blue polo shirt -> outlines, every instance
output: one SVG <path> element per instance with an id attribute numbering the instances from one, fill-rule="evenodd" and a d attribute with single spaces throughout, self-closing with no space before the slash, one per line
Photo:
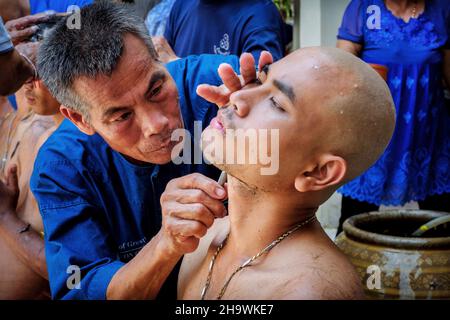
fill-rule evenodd
<path id="1" fill-rule="evenodd" d="M 38 153 L 30 183 L 31 189 L 38 203 L 44 224 L 46 256 L 52 299 L 105 299 L 107 288 L 112 277 L 125 263 L 129 261 L 154 237 L 161 227 L 161 216 L 160 197 L 166 185 L 171 179 L 195 172 L 200 172 L 214 179 L 218 178 L 219 172 L 215 167 L 204 165 L 176 165 L 172 163 L 165 165 L 151 165 L 141 166 L 130 163 L 119 153 L 111 149 L 99 135 L 88 136 L 79 131 L 70 121 L 66 120 L 44 144 Z M 166 66 L 175 81 L 179 92 L 181 109 L 185 126 L 194 138 L 193 121 L 202 121 L 203 129 L 217 113 L 217 107 L 196 95 L 196 88 L 200 83 L 220 84 L 221 80 L 217 75 L 217 69 L 221 62 L 228 62 L 238 70 L 238 60 L 236 56 L 225 57 L 209 55 L 202 55 L 178 60 Z M 68 269 L 71 265 L 79 267 L 81 271 L 81 289 L 68 289 L 66 282 L 73 273 Z M 160 294 L 160 298 L 176 298 L 176 269 Z"/>
<path id="2" fill-rule="evenodd" d="M 272 53 L 275 61 L 283 57 L 285 44 L 284 25 L 280 14 L 271 0 L 177 0 L 171 11 L 164 35 L 176 54 L 181 57 L 205 53 L 227 55 L 231 54 L 240 56 L 244 52 L 251 52 L 258 61 L 261 50 L 266 50 Z"/>

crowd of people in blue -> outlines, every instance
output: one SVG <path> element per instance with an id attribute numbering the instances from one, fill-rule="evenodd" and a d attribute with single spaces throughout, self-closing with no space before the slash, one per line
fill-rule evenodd
<path id="1" fill-rule="evenodd" d="M 226 105 L 249 87 L 260 84 L 262 73 L 267 79 L 279 61 L 288 61 L 293 34 L 292 29 L 271 0 L 154 0 L 144 20 L 134 14 L 132 1 L 54 0 L 15 1 L 0 1 L 0 162 L 0 299 L 176 299 L 178 276 L 183 255 L 194 252 L 210 224 L 205 222 L 205 211 L 218 219 L 227 215 L 226 199 L 230 190 L 216 182 L 221 171 L 208 163 L 175 165 L 171 160 L 170 132 L 184 127 L 194 136 L 196 120 L 206 129 L 217 115 L 218 106 Z M 388 71 L 386 81 L 396 112 L 395 129 L 385 150 L 367 170 L 343 184 L 337 191 L 343 195 L 339 233 L 346 218 L 356 214 L 378 210 L 381 205 L 402 205 L 415 200 L 421 209 L 450 212 L 450 106 L 446 90 L 450 89 L 450 6 L 448 0 L 350 0 L 337 33 L 337 47 L 368 64 L 384 66 Z M 44 39 L 40 43 L 29 40 L 54 13 L 65 13 L 61 20 L 44 32 Z M 366 9 L 373 6 L 379 9 L 379 27 L 374 28 L 366 21 L 373 14 Z M 64 25 L 68 16 L 81 19 L 81 34 Z M 317 51 L 317 57 L 337 55 L 336 62 L 351 58 L 332 51 Z M 353 287 L 351 293 L 321 298 L 360 298 Z M 274 80 L 275 86 L 292 98 L 293 93 Z M 148 56 L 158 62 L 149 64 L 142 56 Z M 154 43 L 143 45 L 135 38 Z M 36 143 L 27 143 L 30 135 Z M 87 110 L 96 105 L 96 112 Z M 48 106 L 55 105 L 50 114 Z"/>

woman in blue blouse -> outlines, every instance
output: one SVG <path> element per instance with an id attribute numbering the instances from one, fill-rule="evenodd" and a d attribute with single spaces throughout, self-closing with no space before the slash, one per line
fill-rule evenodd
<path id="1" fill-rule="evenodd" d="M 397 114 L 396 128 L 390 144 L 383 155 L 366 173 L 345 185 L 339 191 L 343 195 L 340 231 L 344 220 L 350 216 L 359 213 L 378 210 L 379 205 L 402 205 L 410 201 L 418 201 L 421 209 L 450 211 L 450 109 L 444 105 L 443 88 L 444 81 L 450 86 L 450 0 L 352 0 L 346 9 L 338 35 L 338 47 L 356 55 L 368 63 L 383 65 L 388 68 L 387 80 L 396 106 Z"/>

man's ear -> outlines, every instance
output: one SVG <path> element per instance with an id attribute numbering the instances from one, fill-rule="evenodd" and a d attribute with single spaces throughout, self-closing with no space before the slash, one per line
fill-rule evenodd
<path id="1" fill-rule="evenodd" d="M 332 186 L 334 186 L 342 182 L 347 171 L 347 162 L 341 157 L 328 154 L 323 156 L 322 156 L 315 166 L 312 166 L 305 171 L 299 174 L 295 179 L 295 188 L 300 192 L 320 191 Z"/>
<path id="2" fill-rule="evenodd" d="M 72 122 L 77 126 L 79 130 L 88 135 L 92 135 L 96 133 L 93 127 L 88 123 L 83 115 L 77 112 L 72 109 L 65 106 L 61 105 L 60 110 L 64 117 L 68 119 Z"/>

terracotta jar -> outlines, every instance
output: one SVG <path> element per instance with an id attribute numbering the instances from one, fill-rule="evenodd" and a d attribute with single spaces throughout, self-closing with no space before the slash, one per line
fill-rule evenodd
<path id="1" fill-rule="evenodd" d="M 450 299 L 450 223 L 444 224 L 426 232 L 422 237 L 412 237 L 411 234 L 422 225 L 433 219 L 448 214 L 439 212 L 415 210 L 392 210 L 388 211 L 367 213 L 354 216 L 346 220 L 343 226 L 343 232 L 336 238 L 336 244 L 347 255 L 359 274 L 365 291 L 369 298 L 380 299 Z"/>

